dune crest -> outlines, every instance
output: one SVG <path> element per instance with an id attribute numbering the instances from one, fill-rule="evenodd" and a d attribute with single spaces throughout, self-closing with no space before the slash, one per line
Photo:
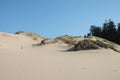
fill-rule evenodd
<path id="1" fill-rule="evenodd" d="M 13 48 L 13 50 L 16 46 L 17 48 L 21 46 L 26 46 L 31 45 L 39 42 L 30 37 L 22 34 L 18 35 L 20 34 L 13 34 L 1 32 L 0 35 L 0 44 L 2 48 L 6 48 L 9 49 Z M 39 41 L 40 43 L 40 40 Z"/>
<path id="2" fill-rule="evenodd" d="M 29 37 L 36 41 L 40 42 L 45 38 L 35 33 L 29 32 L 19 31 L 15 33 L 15 34 L 28 36 Z"/>
<path id="3" fill-rule="evenodd" d="M 71 51 L 86 50 L 95 49 L 99 49 L 103 48 L 108 49 L 108 48 L 113 50 L 117 52 L 120 52 L 120 45 L 116 44 L 105 39 L 93 36 L 87 37 L 89 38 L 85 38 L 78 36 L 70 36 L 66 35 L 57 37 L 55 39 L 51 39 L 42 37 L 39 35 L 35 33 L 28 32 L 24 32 L 21 31 L 17 32 L 14 34 L 6 33 L 2 32 L 0 33 L 0 37 L 1 43 L 0 41 L 0 46 L 4 46 L 10 48 L 8 47 L 14 46 L 18 47 L 23 45 L 27 46 L 28 45 L 34 46 L 45 45 L 53 44 L 64 45 L 66 46 L 67 45 L 70 47 L 71 45 L 72 49 L 71 48 L 69 49 L 67 49 Z"/>
<path id="4" fill-rule="evenodd" d="M 33 44 L 33 46 L 39 46 L 53 44 L 61 44 L 59 45 L 63 44 L 67 44 L 69 46 L 74 46 L 71 48 L 67 50 L 69 51 L 73 51 L 84 50 L 99 49 L 103 48 L 106 49 L 111 49 L 115 51 L 120 53 L 120 45 L 117 44 L 102 38 L 97 37 L 93 36 L 87 37 L 89 38 L 85 38 L 78 36 L 72 36 L 64 35 L 66 36 L 61 36 L 57 37 L 54 39 L 47 39 L 47 38 L 42 40 L 41 42 L 37 44 Z"/>

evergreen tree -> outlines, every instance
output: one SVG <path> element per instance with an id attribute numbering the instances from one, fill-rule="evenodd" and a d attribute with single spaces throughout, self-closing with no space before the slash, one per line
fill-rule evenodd
<path id="1" fill-rule="evenodd" d="M 108 40 L 112 41 L 117 42 L 116 39 L 116 26 L 113 21 L 110 20 L 108 24 L 109 24 L 108 27 L 108 38 L 109 36 Z"/>
<path id="2" fill-rule="evenodd" d="M 94 36 L 102 37 L 101 36 L 101 28 L 99 27 L 94 26 L 96 25 L 92 25 L 90 29 L 91 34 Z"/>
<path id="3" fill-rule="evenodd" d="M 118 23 L 117 34 L 117 43 L 120 44 L 120 23 Z"/>
<path id="4" fill-rule="evenodd" d="M 101 37 L 116 43 L 120 44 L 120 24 L 119 22 L 118 27 L 116 30 L 116 26 L 114 22 L 110 19 L 107 23 L 107 21 L 104 22 L 106 23 L 104 23 L 102 28 L 100 27 L 98 27 L 94 25 L 92 25 L 90 29 L 90 33 L 88 34 L 93 34 L 91 35 Z"/>
<path id="5" fill-rule="evenodd" d="M 118 27 L 117 31 L 120 35 L 120 23 L 118 23 Z"/>
<path id="6" fill-rule="evenodd" d="M 101 35 L 102 33 L 102 38 L 108 39 L 108 24 L 106 20 L 105 23 L 103 25 Z"/>

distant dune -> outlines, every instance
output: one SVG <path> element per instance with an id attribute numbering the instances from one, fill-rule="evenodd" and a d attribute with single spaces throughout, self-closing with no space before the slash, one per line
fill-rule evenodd
<path id="1" fill-rule="evenodd" d="M 16 32 L 16 34 L 12 34 L 1 32 L 0 33 L 0 80 L 120 80 L 120 46 L 114 43 L 104 39 L 98 37 L 92 36 L 88 38 L 84 38 L 79 36 L 69 36 L 67 35 L 58 37 L 54 39 L 51 39 L 45 38 L 39 35 L 34 33 L 24 32 L 18 31 L 20 32 Z"/>
<path id="2" fill-rule="evenodd" d="M 80 37 L 76 36 L 72 36 L 64 35 L 66 36 L 61 36 L 54 39 L 43 39 L 40 43 L 36 44 L 34 44 L 34 46 L 37 45 L 36 46 L 49 44 L 53 44 L 57 43 L 62 44 L 66 44 L 70 46 L 75 46 L 71 48 L 70 47 L 69 51 L 74 51 L 83 50 L 98 49 L 104 48 L 107 49 L 111 49 L 115 51 L 120 53 L 120 45 L 117 44 L 109 41 L 105 39 L 93 36 L 87 37 L 89 38 L 85 38 L 78 36 Z"/>

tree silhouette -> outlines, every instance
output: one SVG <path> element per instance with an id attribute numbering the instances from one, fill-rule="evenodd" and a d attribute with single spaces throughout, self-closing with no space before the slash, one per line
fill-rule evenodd
<path id="1" fill-rule="evenodd" d="M 117 43 L 120 44 L 120 23 L 118 23 L 117 35 Z"/>
<path id="2" fill-rule="evenodd" d="M 118 23 L 118 28 L 116 28 L 116 26 L 114 22 L 110 19 L 111 20 L 107 21 L 104 22 L 102 27 L 94 26 L 96 25 L 91 25 L 90 29 L 90 33 L 87 34 L 93 34 L 91 35 L 96 36 L 104 38 L 116 43 L 120 44 L 120 23 Z"/>
<path id="3" fill-rule="evenodd" d="M 99 27 L 94 26 L 96 25 L 92 25 L 90 29 L 90 31 L 92 35 L 101 37 L 101 28 Z"/>

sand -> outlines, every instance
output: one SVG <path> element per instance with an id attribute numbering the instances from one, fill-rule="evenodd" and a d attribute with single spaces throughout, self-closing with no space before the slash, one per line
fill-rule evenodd
<path id="1" fill-rule="evenodd" d="M 79 51 L 73 52 L 75 51 L 69 52 L 68 52 L 65 50 L 69 48 L 65 45 L 61 44 L 62 45 L 57 44 L 53 44 L 36 47 L 32 47 L 34 46 L 30 45 L 36 42 L 34 41 L 28 37 L 20 35 L 19 36 L 14 35 L 8 36 L 6 37 L 2 32 L 2 36 L 0 33 L 0 80 L 120 80 L 120 53 L 118 53 L 112 50 L 108 49 L 89 50 Z"/>

